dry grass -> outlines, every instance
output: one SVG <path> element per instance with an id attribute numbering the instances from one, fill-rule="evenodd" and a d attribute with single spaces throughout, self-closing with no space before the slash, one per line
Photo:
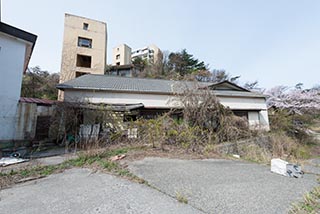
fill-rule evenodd
<path id="1" fill-rule="evenodd" d="M 240 144 L 237 146 L 239 155 L 245 159 L 248 160 L 260 163 L 264 163 L 268 164 L 272 158 L 280 158 L 286 160 L 290 162 L 299 162 L 306 159 L 310 159 L 310 146 L 304 145 L 299 144 L 295 139 L 289 137 L 285 134 L 280 132 L 276 133 L 266 133 L 267 140 L 264 142 L 258 142 L 259 138 L 253 138 L 252 141 L 244 144 Z"/>
<path id="2" fill-rule="evenodd" d="M 180 192 L 176 192 L 176 199 L 181 203 L 188 204 L 188 200 L 186 196 L 185 196 Z"/>
<path id="3" fill-rule="evenodd" d="M 319 187 L 315 187 L 311 192 L 305 194 L 302 202 L 295 204 L 293 204 L 293 208 L 288 212 L 291 214 L 315 214 L 320 213 L 320 186 L 317 186 Z"/>

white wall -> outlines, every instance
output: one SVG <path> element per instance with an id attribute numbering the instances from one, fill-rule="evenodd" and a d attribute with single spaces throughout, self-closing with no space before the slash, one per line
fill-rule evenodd
<path id="1" fill-rule="evenodd" d="M 94 92 L 90 91 L 86 91 L 66 90 L 65 93 L 65 101 L 77 101 L 95 103 L 121 104 L 132 104 L 143 103 L 145 107 L 158 107 L 163 108 L 174 107 L 174 104 L 170 104 L 169 100 L 174 98 L 167 95 L 142 94 L 124 93 L 101 92 L 101 91 Z"/>
<path id="2" fill-rule="evenodd" d="M 168 95 L 146 94 L 123 93 L 109 92 L 97 91 L 95 92 L 91 91 L 69 90 L 65 90 L 65 101 L 77 101 L 95 103 L 122 104 L 133 104 L 142 103 L 145 107 L 156 108 L 170 108 L 178 106 L 177 99 L 173 96 Z M 247 110 L 250 112 L 248 113 L 249 125 L 252 127 L 257 127 L 269 130 L 269 125 L 267 109 L 266 103 L 264 98 L 255 98 L 227 97 L 218 97 L 219 101 L 225 106 L 233 110 Z"/>
<path id="3" fill-rule="evenodd" d="M 25 57 L 26 43 L 4 34 L 0 32 L 0 76 L 1 74 L 0 83 L 0 140 L 9 140 L 14 138 L 15 132 L 15 123 L 17 119 L 16 115 L 18 106 L 18 102 L 20 98 L 21 85 L 23 73 L 23 69 Z"/>
<path id="4" fill-rule="evenodd" d="M 258 110 L 263 109 L 267 109 L 266 103 L 264 98 L 259 98 L 251 97 L 253 98 L 234 97 L 218 97 L 219 101 L 225 106 L 227 106 L 232 109 L 242 110 L 251 109 L 251 110 L 256 109 Z"/>
<path id="5" fill-rule="evenodd" d="M 268 113 L 265 99 L 263 98 L 251 98 L 229 97 L 218 97 L 219 100 L 224 106 L 228 106 L 230 109 L 235 110 L 250 110 L 252 111 L 248 111 L 248 118 L 249 124 L 251 128 L 256 128 L 260 129 L 269 130 L 270 129 L 269 124 Z"/>

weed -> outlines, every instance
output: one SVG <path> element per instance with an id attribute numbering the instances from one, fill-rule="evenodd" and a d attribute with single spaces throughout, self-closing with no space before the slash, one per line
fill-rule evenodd
<path id="1" fill-rule="evenodd" d="M 293 204 L 293 206 L 289 213 L 294 214 L 315 214 L 320 212 L 320 186 L 317 187 L 316 187 L 310 192 L 305 194 L 303 198 L 303 201 L 299 203 Z"/>
<path id="2" fill-rule="evenodd" d="M 107 151 L 103 153 L 103 157 L 109 158 L 110 157 L 123 154 L 125 154 L 130 150 L 127 148 L 120 148 L 118 149 Z"/>
<path id="3" fill-rule="evenodd" d="M 182 193 L 178 192 L 176 192 L 176 199 L 181 203 L 188 204 L 188 200 Z"/>
<path id="4" fill-rule="evenodd" d="M 117 169 L 119 167 L 118 164 L 115 163 L 110 161 L 99 161 L 100 166 L 109 171 L 111 171 Z"/>

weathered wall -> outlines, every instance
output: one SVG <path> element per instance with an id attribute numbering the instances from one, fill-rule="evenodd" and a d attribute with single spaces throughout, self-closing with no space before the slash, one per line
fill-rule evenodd
<path id="1" fill-rule="evenodd" d="M 23 69 L 25 57 L 26 44 L 23 42 L 8 36 L 4 34 L 0 33 L 0 72 L 1 76 L 0 81 L 0 103 L 0 141 L 4 141 L 13 139 L 15 135 L 15 126 L 17 119 L 16 115 L 18 106 L 18 102 L 20 98 L 21 85 L 23 73 Z"/>
<path id="2" fill-rule="evenodd" d="M 18 106 L 17 117 L 17 121 L 15 127 L 15 135 L 14 140 L 23 140 L 34 139 L 36 135 L 37 119 L 38 116 L 52 116 L 53 112 L 54 106 L 39 106 L 35 103 L 26 103 L 20 102 Z"/>
<path id="3" fill-rule="evenodd" d="M 17 116 L 17 121 L 15 131 L 16 129 L 14 141 L 15 140 L 19 140 L 30 139 L 34 138 L 35 134 L 37 117 L 37 105 L 34 103 L 19 103 L 18 107 Z"/>
<path id="4" fill-rule="evenodd" d="M 105 23 L 98 21 L 68 14 L 65 14 L 64 32 L 63 43 L 62 59 L 61 66 L 61 78 L 60 82 L 64 82 L 71 79 L 75 79 L 75 71 L 90 73 L 95 74 L 104 74 L 105 70 L 107 53 L 107 28 Z M 77 54 L 86 55 L 93 57 L 92 58 L 91 68 L 77 67 L 76 62 Z M 78 47 L 78 37 L 82 37 L 92 39 L 92 48 L 82 47 Z M 83 29 L 83 23 L 87 23 L 89 26 L 87 30 Z"/>
<path id="5" fill-rule="evenodd" d="M 83 91 L 69 90 L 65 92 L 65 101 L 77 101 L 95 103 L 121 104 L 132 104 L 143 103 L 147 107 L 151 107 L 155 108 L 157 107 L 162 108 L 166 108 L 169 106 L 174 107 L 176 106 L 169 102 L 173 97 L 166 95 L 143 94 L 123 93 L 102 92 L 100 91 L 95 92 L 91 91 Z"/>

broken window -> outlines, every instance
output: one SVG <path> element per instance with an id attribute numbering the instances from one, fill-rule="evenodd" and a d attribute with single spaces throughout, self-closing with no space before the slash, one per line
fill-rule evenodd
<path id="1" fill-rule="evenodd" d="M 76 72 L 76 78 L 81 76 L 84 75 L 89 74 L 85 72 Z"/>
<path id="2" fill-rule="evenodd" d="M 78 37 L 78 46 L 81 47 L 92 48 L 92 39 L 90 39 L 82 37 Z"/>
<path id="3" fill-rule="evenodd" d="M 83 23 L 83 30 L 88 30 L 88 28 L 89 24 L 87 23 Z"/>
<path id="4" fill-rule="evenodd" d="M 81 55 L 77 55 L 77 59 L 76 66 L 78 67 L 82 67 L 91 68 L 91 56 Z"/>
<path id="5" fill-rule="evenodd" d="M 239 117 L 240 117 L 244 118 L 248 120 L 248 111 L 235 110 L 233 111 L 234 115 L 235 115 Z"/>

